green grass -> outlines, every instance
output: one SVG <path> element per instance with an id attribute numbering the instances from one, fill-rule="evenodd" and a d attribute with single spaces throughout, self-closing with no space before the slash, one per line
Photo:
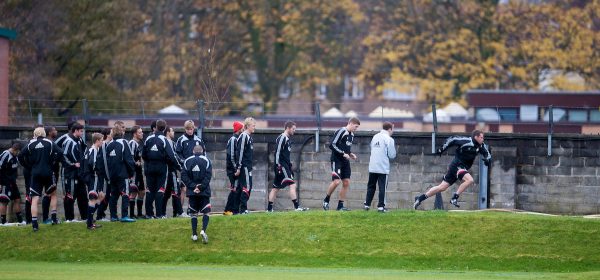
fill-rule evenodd
<path id="1" fill-rule="evenodd" d="M 60 280 L 78 279 L 99 280 L 109 279 L 114 280 L 122 279 L 126 280 L 147 279 L 242 279 L 246 280 L 259 279 L 271 279 L 275 280 L 286 279 L 290 280 L 321 279 L 376 279 L 380 280 L 393 279 L 458 279 L 462 280 L 501 279 L 587 279 L 600 279 L 600 272 L 563 273 L 515 272 L 498 272 L 476 271 L 460 272 L 438 271 L 411 271 L 368 269 L 343 269 L 301 268 L 221 266 L 173 265 L 129 263 L 122 264 L 106 263 L 85 264 L 77 263 L 17 262 L 0 262 L 0 269 L 3 279 Z"/>
<path id="2" fill-rule="evenodd" d="M 191 243 L 189 219 L 177 219 L 142 221 L 133 224 L 107 223 L 97 231 L 87 231 L 84 224 L 63 224 L 56 226 L 42 226 L 39 232 L 33 233 L 30 227 L 0 228 L 0 239 L 7 250 L 0 251 L 0 259 L 11 263 L 22 261 L 100 263 L 149 263 L 177 265 L 225 265 L 294 268 L 347 268 L 433 271 L 544 272 L 580 272 L 600 270 L 600 220 L 575 217 L 553 217 L 491 212 L 462 213 L 434 211 L 394 211 L 386 214 L 359 211 L 343 212 L 310 211 L 301 213 L 292 212 L 225 217 L 213 216 L 208 229 L 210 244 Z"/>

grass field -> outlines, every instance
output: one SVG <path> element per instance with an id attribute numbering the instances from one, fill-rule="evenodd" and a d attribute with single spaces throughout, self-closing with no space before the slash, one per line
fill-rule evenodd
<path id="1" fill-rule="evenodd" d="M 380 280 L 395 279 L 451 279 L 470 280 L 495 279 L 600 279 L 600 272 L 562 273 L 536 272 L 504 272 L 470 271 L 465 272 L 451 271 L 409 271 L 376 269 L 296 268 L 232 266 L 165 265 L 157 264 L 123 263 L 125 264 L 103 263 L 96 264 L 32 262 L 0 262 L 0 271 L 2 271 L 2 279 L 61 280 L 80 279 L 97 280 L 115 280 L 122 279 L 126 280 L 147 279 L 242 279 L 246 280 L 263 279 L 271 279 L 275 280 L 286 279 L 292 280 L 311 279 L 376 279 Z"/>
<path id="2" fill-rule="evenodd" d="M 12 274 L 7 279 L 23 279 L 36 278 L 36 270 L 17 268 L 22 267 L 40 267 L 39 272 L 63 279 L 62 273 L 77 273 L 100 267 L 123 276 L 131 270 L 168 279 L 170 272 L 184 277 L 198 273 L 217 279 L 229 278 L 237 273 L 254 277 L 248 279 L 290 278 L 295 275 L 306 276 L 300 278 L 333 278 L 347 274 L 357 279 L 372 278 L 435 279 L 585 279 L 600 278 L 600 220 L 575 217 L 553 217 L 491 212 L 400 211 L 384 213 L 354 211 L 345 213 L 316 211 L 300 213 L 265 213 L 234 217 L 213 216 L 208 230 L 210 244 L 192 243 L 188 219 L 177 219 L 142 221 L 133 224 L 107 223 L 98 231 L 87 231 L 84 224 L 63 224 L 56 226 L 42 226 L 39 232 L 33 233 L 30 227 L 16 227 L 0 228 L 0 239 L 7 250 L 0 251 L 0 271 L 28 271 L 21 276 Z M 60 268 L 68 263 L 78 263 L 66 271 Z"/>

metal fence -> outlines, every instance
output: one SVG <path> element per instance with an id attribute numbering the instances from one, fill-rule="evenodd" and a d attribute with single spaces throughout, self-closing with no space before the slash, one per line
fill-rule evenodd
<path id="1" fill-rule="evenodd" d="M 30 126 L 40 123 L 64 126 L 70 120 L 84 120 L 86 124 L 99 125 L 110 125 L 111 120 L 130 120 L 137 123 L 146 124 L 157 118 L 177 120 L 193 119 L 198 121 L 200 127 L 225 127 L 235 120 L 240 120 L 247 116 L 254 116 L 265 127 L 279 128 L 285 120 L 294 120 L 303 128 L 334 128 L 344 124 L 349 117 L 356 116 L 365 124 L 360 127 L 369 130 L 377 130 L 381 122 L 385 120 L 393 122 L 398 130 L 426 132 L 468 132 L 475 128 L 479 128 L 487 132 L 512 133 L 565 133 L 600 134 L 600 112 L 599 108 L 525 105 L 518 107 L 494 107 L 466 108 L 447 106 L 442 109 L 440 104 L 431 103 L 346 100 L 336 103 L 324 101 L 313 102 L 288 100 L 279 102 L 277 107 L 270 107 L 261 101 L 249 102 L 214 102 L 199 100 L 139 100 L 135 101 L 93 100 L 49 100 L 33 99 L 11 99 L 9 113 L 10 124 L 16 126 Z M 180 107 L 169 111 L 171 104 Z"/>

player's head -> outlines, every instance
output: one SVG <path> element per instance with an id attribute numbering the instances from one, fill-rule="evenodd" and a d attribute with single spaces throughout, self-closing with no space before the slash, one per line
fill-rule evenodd
<path id="1" fill-rule="evenodd" d="M 245 131 L 246 131 L 250 134 L 251 134 L 255 131 L 256 123 L 255 119 L 251 117 L 247 117 L 244 121 L 244 127 Z"/>
<path id="2" fill-rule="evenodd" d="M 286 133 L 291 136 L 294 135 L 295 131 L 297 127 L 296 128 L 296 123 L 292 121 L 286 121 L 285 125 L 284 123 L 284 128 Z"/>
<path id="3" fill-rule="evenodd" d="M 202 146 L 201 145 L 197 145 L 195 146 L 194 146 L 193 150 L 193 154 L 197 155 L 201 155 L 204 151 Z"/>
<path id="4" fill-rule="evenodd" d="M 233 124 L 233 131 L 234 133 L 238 133 L 242 131 L 244 127 L 244 124 L 242 122 L 236 121 Z"/>
<path id="5" fill-rule="evenodd" d="M 22 148 L 22 147 L 21 143 L 17 142 L 13 143 L 10 149 L 9 149 L 11 154 L 14 156 L 18 155 L 18 154 Z"/>
<path id="6" fill-rule="evenodd" d="M 133 139 L 137 139 L 139 140 L 143 139 L 143 131 L 140 125 L 135 125 L 131 127 L 130 131 Z"/>
<path id="7" fill-rule="evenodd" d="M 360 120 L 356 117 L 351 117 L 348 122 L 347 126 L 346 127 L 348 131 L 353 132 L 357 130 L 360 125 Z"/>
<path id="8" fill-rule="evenodd" d="M 160 119 L 156 121 L 156 131 L 159 132 L 163 133 L 165 131 L 167 124 L 165 120 L 161 119 Z"/>
<path id="9" fill-rule="evenodd" d="M 99 146 L 104 138 L 104 136 L 100 133 L 93 133 L 92 136 L 92 143 L 97 146 Z"/>
<path id="10" fill-rule="evenodd" d="M 112 133 L 113 137 L 119 138 L 123 137 L 125 128 L 123 127 L 125 126 L 118 123 L 116 121 L 112 129 Z"/>
<path id="11" fill-rule="evenodd" d="M 33 133 L 34 137 L 35 138 L 42 137 L 46 137 L 45 129 L 42 127 L 38 127 L 36 128 L 35 128 Z"/>
<path id="12" fill-rule="evenodd" d="M 190 136 L 193 135 L 195 127 L 195 125 L 193 121 L 192 120 L 188 120 L 184 122 L 184 125 L 185 133 Z"/>
<path id="13" fill-rule="evenodd" d="M 157 120 L 153 120 L 150 125 L 150 128 L 153 134 L 156 130 L 156 128 Z"/>
<path id="14" fill-rule="evenodd" d="M 112 140 L 112 129 L 107 127 L 107 128 L 102 129 L 101 133 L 103 136 L 103 140 L 108 141 Z"/>
<path id="15" fill-rule="evenodd" d="M 383 130 L 389 131 L 388 132 L 390 135 L 391 136 L 393 132 L 394 127 L 393 123 L 387 121 L 385 122 L 384 122 L 382 126 Z"/>
<path id="16" fill-rule="evenodd" d="M 83 133 L 83 125 L 81 125 L 81 124 L 77 122 L 73 124 L 72 125 L 70 129 L 71 134 L 76 137 L 81 137 Z"/>
<path id="17" fill-rule="evenodd" d="M 48 137 L 52 139 L 56 138 L 57 135 L 57 131 L 55 127 L 53 126 L 46 126 L 44 127 L 47 137 Z"/>
<path id="18" fill-rule="evenodd" d="M 473 130 L 472 134 L 472 138 L 479 144 L 481 145 L 484 141 L 484 133 L 482 131 L 478 130 Z"/>

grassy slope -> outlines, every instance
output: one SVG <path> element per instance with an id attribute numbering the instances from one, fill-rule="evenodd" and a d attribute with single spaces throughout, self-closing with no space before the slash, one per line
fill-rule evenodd
<path id="1" fill-rule="evenodd" d="M 209 229 L 210 243 L 206 245 L 190 242 L 189 219 L 179 219 L 143 221 L 132 224 L 109 223 L 95 232 L 86 231 L 84 224 L 62 224 L 58 226 L 43 226 L 38 233 L 33 233 L 30 228 L 0 228 L 0 239 L 8 250 L 0 251 L 0 259 L 7 260 L 64 262 L 139 262 L 206 265 L 213 264 L 258 265 L 292 267 L 333 267 L 378 268 L 409 270 L 441 270 L 530 271 L 565 272 L 598 270 L 600 266 L 600 220 L 566 217 L 551 217 L 489 212 L 479 213 L 454 213 L 431 211 L 396 211 L 384 214 L 358 211 L 344 213 L 313 211 L 304 213 L 280 213 L 227 217 L 212 217 Z"/>
<path id="2" fill-rule="evenodd" d="M 600 272 L 560 273 L 536 272 L 499 272 L 477 271 L 460 272 L 454 271 L 412 271 L 369 269 L 343 269 L 301 268 L 220 266 L 171 265 L 128 263 L 124 264 L 104 263 L 93 263 L 95 264 L 3 261 L 0 265 L 3 279 L 62 280 L 78 279 L 95 280 L 109 280 L 164 279 L 180 280 L 185 279 L 241 279 L 248 280 L 259 279 L 263 280 L 270 279 L 275 280 L 286 279 L 290 280 L 323 279 L 342 279 L 346 280 L 361 279 L 376 279 L 380 280 L 393 279 L 442 279 L 479 280 L 486 279 L 490 280 L 539 279 L 562 279 L 583 280 L 600 278 Z"/>

